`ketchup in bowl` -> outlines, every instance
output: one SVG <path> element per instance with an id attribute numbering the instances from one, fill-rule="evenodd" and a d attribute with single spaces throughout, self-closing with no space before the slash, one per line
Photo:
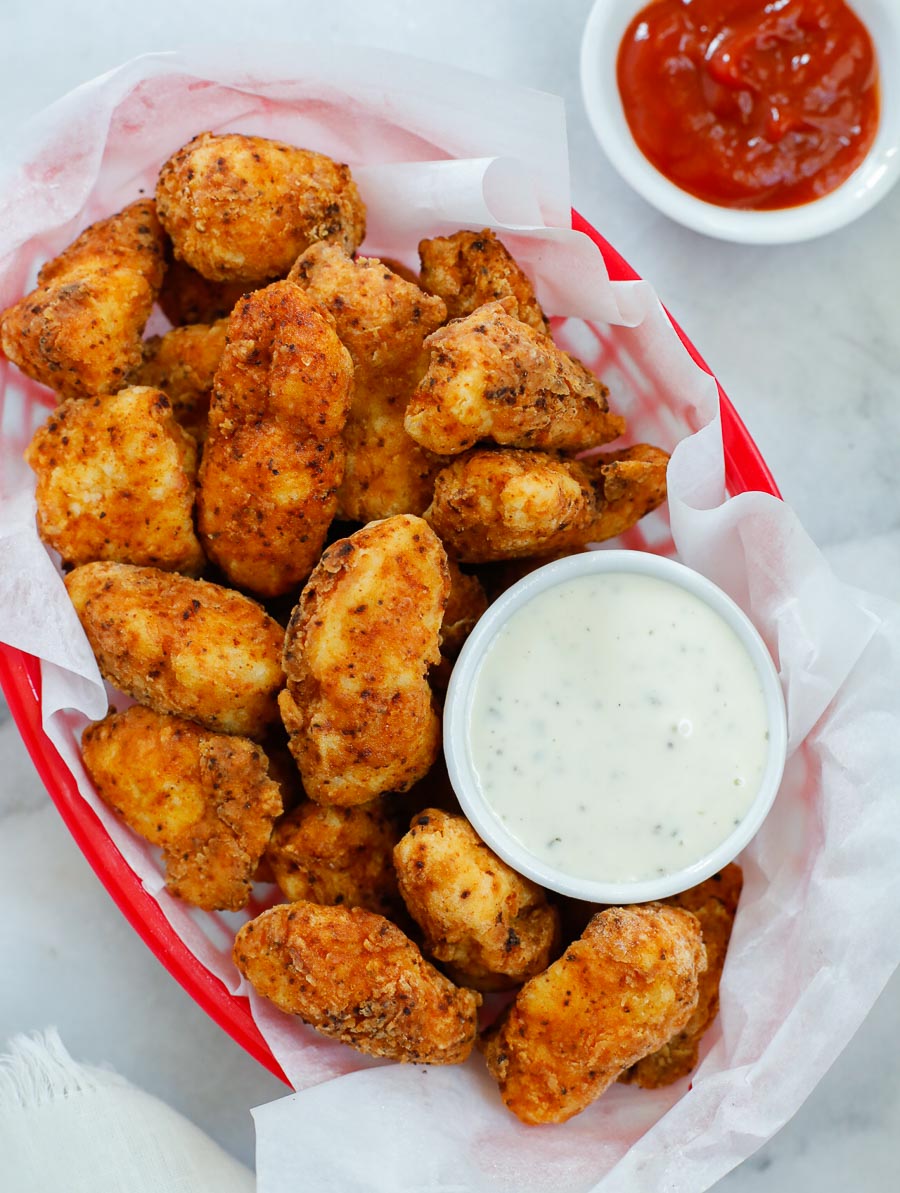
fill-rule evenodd
<path id="1" fill-rule="evenodd" d="M 875 139 L 879 118 L 878 73 L 874 47 L 866 27 L 842 0 L 655 0 L 635 16 L 622 41 L 617 60 L 617 81 L 626 117 L 634 140 L 651 163 L 677 186 L 708 202 L 727 207 L 769 210 L 806 204 L 836 189 L 861 163 Z"/>

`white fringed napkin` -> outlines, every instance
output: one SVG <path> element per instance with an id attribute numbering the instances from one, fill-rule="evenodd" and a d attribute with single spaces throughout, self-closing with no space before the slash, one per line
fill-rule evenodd
<path id="1" fill-rule="evenodd" d="M 34 1035 L 13 1037 L 6 1055 L 0 1057 L 0 1187 L 4 1193 L 253 1193 L 255 1182 L 252 1174 L 185 1118 L 156 1098 L 135 1087 L 114 1072 L 78 1064 L 69 1056 L 55 1028 Z"/>

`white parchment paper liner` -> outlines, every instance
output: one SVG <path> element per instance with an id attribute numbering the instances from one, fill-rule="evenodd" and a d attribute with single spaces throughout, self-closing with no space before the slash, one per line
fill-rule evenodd
<path id="1" fill-rule="evenodd" d="M 669 512 L 648 518 L 627 543 L 678 555 L 722 585 L 752 615 L 779 663 L 788 706 L 792 753 L 775 809 L 742 860 L 746 883 L 722 985 L 722 1008 L 691 1081 L 655 1093 L 616 1086 L 584 1114 L 562 1126 L 527 1129 L 505 1111 L 479 1059 L 448 1070 L 373 1064 L 253 999 L 259 1026 L 299 1092 L 257 1110 L 259 1189 L 391 1193 L 403 1190 L 513 1191 L 664 1189 L 699 1193 L 751 1153 L 791 1116 L 856 1029 L 900 958 L 900 799 L 900 608 L 838 582 L 787 506 L 761 493 L 726 499 L 716 388 L 688 357 L 647 283 L 610 283 L 595 245 L 569 228 L 568 172 L 562 103 L 551 97 L 377 51 L 282 46 L 261 51 L 145 56 L 75 91 L 35 120 L 12 151 L 0 202 L 0 307 L 26 292 L 39 265 L 89 222 L 152 190 L 157 167 L 176 147 L 203 128 L 262 133 L 309 146 L 351 162 L 369 209 L 366 251 L 413 261 L 418 237 L 491 224 L 532 274 L 560 341 L 601 372 L 630 423 L 630 436 L 672 448 Z M 85 720 L 104 714 L 108 697 L 53 563 L 34 533 L 32 482 L 19 457 L 33 430 L 46 416 L 48 394 L 0 361 L 3 505 L 0 509 L 0 638 L 43 658 L 44 727 L 73 770 L 82 791 L 183 940 L 234 991 L 241 985 L 227 955 L 236 918 L 197 913 L 166 895 L 154 850 L 134 838 L 96 799 L 78 760 L 77 739 Z"/>

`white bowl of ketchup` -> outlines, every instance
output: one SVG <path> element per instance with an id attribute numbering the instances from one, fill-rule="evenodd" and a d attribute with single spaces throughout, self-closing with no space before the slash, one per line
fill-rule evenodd
<path id="1" fill-rule="evenodd" d="M 600 145 L 617 171 L 641 196 L 673 220 L 709 236 L 742 243 L 773 244 L 808 240 L 842 227 L 866 212 L 892 188 L 900 173 L 900 0 L 742 0 L 596 0 L 584 30 L 581 53 L 581 81 L 586 110 Z M 836 81 L 838 97 L 825 115 L 812 111 L 811 88 L 820 88 Z M 853 59 L 846 47 L 862 48 L 869 39 L 878 83 L 873 91 L 864 58 Z M 829 54 L 821 27 L 832 23 L 834 50 Z"/>

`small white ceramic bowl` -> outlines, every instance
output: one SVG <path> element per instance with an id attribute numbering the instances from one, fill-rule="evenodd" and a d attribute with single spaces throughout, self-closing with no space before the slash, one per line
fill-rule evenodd
<path id="1" fill-rule="evenodd" d="M 506 591 L 485 613 L 468 639 L 453 670 L 444 710 L 444 746 L 450 781 L 466 815 L 484 841 L 512 867 L 544 887 L 589 902 L 621 905 L 663 898 L 695 886 L 733 860 L 759 830 L 777 794 L 785 763 L 787 739 L 785 708 L 779 678 L 767 648 L 752 623 L 731 598 L 701 574 L 661 556 L 639 551 L 603 550 L 578 554 L 539 568 Z M 469 724 L 477 677 L 490 643 L 512 614 L 543 591 L 581 576 L 602 573 L 634 573 L 655 577 L 678 586 L 702 600 L 732 628 L 747 651 L 761 680 L 770 732 L 768 755 L 758 793 L 743 819 L 717 848 L 683 869 L 644 881 L 618 882 L 585 879 L 553 867 L 529 852 L 508 830 L 483 797 L 472 760 L 469 736 Z"/>
<path id="2" fill-rule="evenodd" d="M 580 70 L 583 97 L 590 122 L 604 152 L 621 176 L 645 199 L 669 217 L 687 227 L 716 238 L 742 243 L 765 244 L 800 242 L 836 230 L 862 215 L 887 194 L 900 176 L 900 0 L 851 0 L 851 6 L 867 27 L 876 49 L 881 83 L 881 108 L 879 128 L 870 152 L 855 172 L 838 188 L 822 198 L 798 207 L 769 211 L 737 210 L 708 203 L 677 187 L 660 173 L 639 150 L 629 130 L 618 89 L 616 63 L 621 40 L 630 22 L 649 0 L 595 0 L 582 37 Z"/>

